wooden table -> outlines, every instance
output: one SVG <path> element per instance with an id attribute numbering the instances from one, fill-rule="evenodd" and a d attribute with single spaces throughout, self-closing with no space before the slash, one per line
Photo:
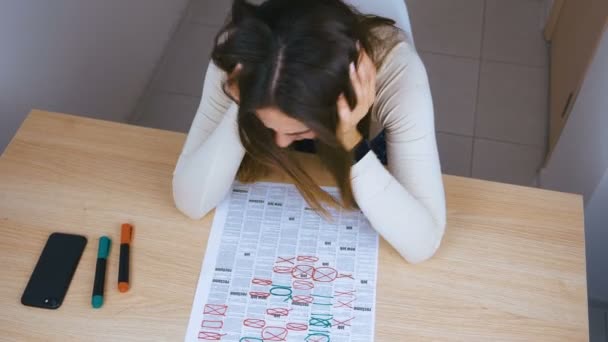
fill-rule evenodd
<path id="1" fill-rule="evenodd" d="M 182 134 L 47 112 L 32 111 L 0 160 L 0 339 L 10 341 L 131 341 L 180 341 L 184 336 L 212 219 L 210 214 L 201 221 L 191 221 L 175 209 L 171 194 L 172 172 L 185 138 Z M 456 177 L 445 176 L 448 208 L 448 228 L 442 248 L 434 258 L 419 265 L 408 265 L 385 241 L 380 244 L 376 341 L 587 341 L 588 329 L 582 201 L 580 196 Z M 48 235 L 56 230 L 87 235 L 89 242 L 62 307 L 57 310 L 44 310 L 20 305 L 20 297 Z M 125 294 L 116 291 L 118 248 L 111 248 L 105 306 L 97 311 L 90 305 L 98 236 L 107 235 L 119 242 L 119 227 L 122 222 L 132 222 L 136 228 L 132 257 L 132 290 Z M 326 181 L 327 177 L 319 173 L 314 158 L 308 161 L 313 171 Z"/>

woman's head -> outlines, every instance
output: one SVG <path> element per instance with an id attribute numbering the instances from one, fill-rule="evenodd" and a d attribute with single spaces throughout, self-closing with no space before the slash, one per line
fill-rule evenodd
<path id="1" fill-rule="evenodd" d="M 359 47 L 372 53 L 379 43 L 371 32 L 372 27 L 394 24 L 390 19 L 361 15 L 339 0 L 268 0 L 258 6 L 248 3 L 244 0 L 235 0 L 229 21 L 218 35 L 212 57 L 214 62 L 231 76 L 228 82 L 238 87 L 240 105 L 238 119 L 241 140 L 250 158 L 257 162 L 256 168 L 277 166 L 293 178 L 306 199 L 318 210 L 321 202 L 335 203 L 289 156 L 284 149 L 294 141 L 304 139 L 314 139 L 321 159 L 334 177 L 341 191 L 342 205 L 346 207 L 354 207 L 350 182 L 350 155 L 339 142 L 335 134 L 338 123 L 337 98 L 343 93 L 349 105 L 354 108 L 357 100 L 349 78 L 349 64 L 357 61 Z M 252 170 L 242 170 L 248 175 L 257 174 Z M 242 166 L 256 164 L 250 161 Z"/>
<path id="2" fill-rule="evenodd" d="M 256 110 L 256 117 L 262 122 L 265 127 L 273 132 L 276 145 L 280 148 L 285 148 L 295 141 L 306 139 L 314 139 L 316 136 L 315 132 L 309 127 L 302 122 L 281 111 L 279 107 L 267 107 L 265 108 L 260 108 Z"/>

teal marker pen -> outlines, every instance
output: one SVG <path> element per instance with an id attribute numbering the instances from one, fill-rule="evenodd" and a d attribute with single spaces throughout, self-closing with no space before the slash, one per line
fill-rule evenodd
<path id="1" fill-rule="evenodd" d="M 92 297 L 92 304 L 93 308 L 100 308 L 103 304 L 103 297 L 104 293 L 105 279 L 107 259 L 109 254 L 111 242 L 110 238 L 106 236 L 102 236 L 99 240 L 99 245 L 95 276 Z"/>

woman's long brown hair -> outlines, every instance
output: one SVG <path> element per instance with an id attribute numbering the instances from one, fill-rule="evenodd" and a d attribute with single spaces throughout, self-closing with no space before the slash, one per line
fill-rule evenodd
<path id="1" fill-rule="evenodd" d="M 350 177 L 352 156 L 340 143 L 335 135 L 338 123 L 337 104 L 338 96 L 343 92 L 350 107 L 356 107 L 356 96 L 349 77 L 348 67 L 351 62 L 357 62 L 358 56 L 357 41 L 372 58 L 378 68 L 384 52 L 388 52 L 387 46 L 395 45 L 395 40 L 375 34 L 375 27 L 394 27 L 394 21 L 386 18 L 364 15 L 339 0 L 268 0 L 259 6 L 248 3 L 244 0 L 234 0 L 229 20 L 216 37 L 212 58 L 216 65 L 231 75 L 237 64 L 242 64 L 241 69 L 236 77 L 227 82 L 237 82 L 240 97 L 238 120 L 240 139 L 247 153 L 241 165 L 237 176 L 240 181 L 247 182 L 255 181 L 273 169 L 280 170 L 290 177 L 310 206 L 323 214 L 327 214 L 324 204 L 351 209 L 356 208 Z M 316 135 L 315 144 L 318 156 L 335 181 L 340 191 L 340 198 L 334 198 L 322 189 L 319 185 L 289 153 L 275 144 L 273 131 L 264 126 L 255 113 L 257 109 L 274 107 L 307 125 Z M 365 137 L 368 132 L 369 120 L 369 115 L 357 126 Z"/>

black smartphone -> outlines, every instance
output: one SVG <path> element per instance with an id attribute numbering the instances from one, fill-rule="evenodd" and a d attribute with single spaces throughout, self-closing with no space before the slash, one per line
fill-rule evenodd
<path id="1" fill-rule="evenodd" d="M 22 296 L 21 301 L 24 305 L 42 308 L 52 309 L 56 309 L 60 307 L 63 301 L 82 254 L 86 245 L 87 240 L 84 236 L 60 233 L 53 233 L 49 237 L 36 265 Z"/>

